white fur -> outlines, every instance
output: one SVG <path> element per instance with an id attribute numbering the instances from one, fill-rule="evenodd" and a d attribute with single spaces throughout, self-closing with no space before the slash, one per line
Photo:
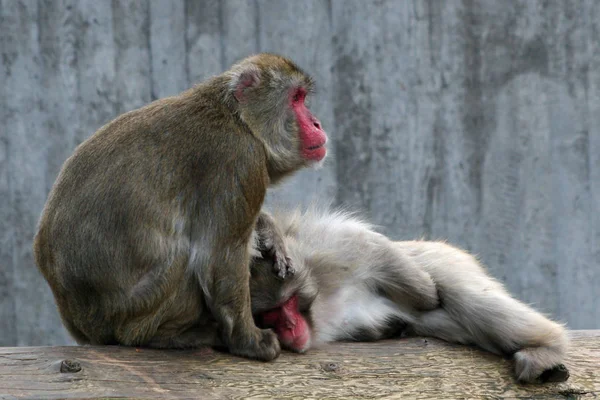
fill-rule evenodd
<path id="1" fill-rule="evenodd" d="M 453 342 L 477 345 L 496 354 L 513 354 L 516 362 L 515 371 L 521 381 L 532 381 L 544 371 L 561 363 L 568 347 L 568 338 L 564 327 L 510 296 L 501 283 L 490 277 L 476 259 L 466 252 L 442 242 L 415 241 L 393 242 L 373 230 L 371 226 L 345 212 L 313 209 L 306 213 L 294 212 L 277 214 L 276 219 L 289 239 L 289 247 L 296 257 L 301 257 L 300 268 L 307 268 L 318 281 L 320 291 L 312 307 L 312 317 L 314 325 L 314 344 L 337 340 L 352 339 L 357 329 L 379 332 L 394 318 L 402 319 L 415 334 L 436 337 Z M 426 311 L 416 310 L 405 295 L 411 289 L 402 286 L 407 283 L 414 284 L 417 291 L 428 289 L 427 283 L 434 282 L 442 305 L 431 307 Z M 382 294 L 381 287 L 398 294 L 392 298 Z"/>

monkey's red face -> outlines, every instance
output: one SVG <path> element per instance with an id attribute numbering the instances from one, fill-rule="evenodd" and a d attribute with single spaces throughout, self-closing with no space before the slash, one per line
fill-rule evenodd
<path id="1" fill-rule="evenodd" d="M 300 313 L 297 294 L 288 299 L 285 303 L 278 307 L 262 314 L 262 324 L 266 327 L 274 329 L 277 335 L 279 340 L 284 347 L 297 352 L 304 352 L 310 347 L 311 341 L 311 332 L 308 324 L 304 316 Z"/>
<path id="2" fill-rule="evenodd" d="M 306 160 L 318 162 L 325 158 L 327 151 L 325 146 L 327 142 L 327 136 L 322 128 L 318 119 L 314 117 L 305 104 L 307 92 L 303 87 L 293 88 L 290 94 L 290 105 L 296 116 L 299 128 L 302 148 L 302 155 Z"/>

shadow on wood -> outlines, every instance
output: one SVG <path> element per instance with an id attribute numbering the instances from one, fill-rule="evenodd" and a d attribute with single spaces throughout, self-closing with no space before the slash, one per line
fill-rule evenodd
<path id="1" fill-rule="evenodd" d="M 561 384 L 522 385 L 515 382 L 512 362 L 469 347 L 448 344 L 434 339 L 415 338 L 367 343 L 336 343 L 304 355 L 285 353 L 275 362 L 265 363 L 252 361 L 208 350 L 182 351 L 166 351 L 109 346 L 105 347 L 36 347 L 0 348 L 0 398 L 30 398 L 34 399 L 123 397 L 134 398 L 191 398 L 198 399 L 299 398 L 392 398 L 415 399 L 496 398 L 530 398 L 549 399 L 596 398 L 600 393 L 600 331 L 574 331 L 572 335 L 572 346 L 566 364 L 572 374 L 570 380 Z"/>

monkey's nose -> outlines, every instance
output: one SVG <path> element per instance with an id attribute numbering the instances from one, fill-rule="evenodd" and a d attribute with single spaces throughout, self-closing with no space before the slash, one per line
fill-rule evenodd
<path id="1" fill-rule="evenodd" d="M 314 127 L 318 128 L 316 129 L 321 129 L 320 123 L 318 121 L 314 121 L 316 122 L 313 122 Z"/>

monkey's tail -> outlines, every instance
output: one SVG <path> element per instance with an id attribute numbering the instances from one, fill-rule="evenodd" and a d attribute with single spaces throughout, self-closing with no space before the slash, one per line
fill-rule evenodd
<path id="1" fill-rule="evenodd" d="M 421 250 L 415 257 L 420 258 L 419 262 L 435 281 L 440 296 L 441 308 L 423 313 L 414 326 L 415 333 L 437 337 L 452 342 L 475 344 L 495 354 L 514 356 L 517 379 L 529 382 L 536 379 L 561 381 L 568 379 L 568 372 L 562 364 L 568 345 L 568 337 L 563 326 L 549 319 L 511 296 L 502 285 L 488 275 L 474 257 L 463 251 L 440 242 L 411 242 L 420 244 Z"/>

